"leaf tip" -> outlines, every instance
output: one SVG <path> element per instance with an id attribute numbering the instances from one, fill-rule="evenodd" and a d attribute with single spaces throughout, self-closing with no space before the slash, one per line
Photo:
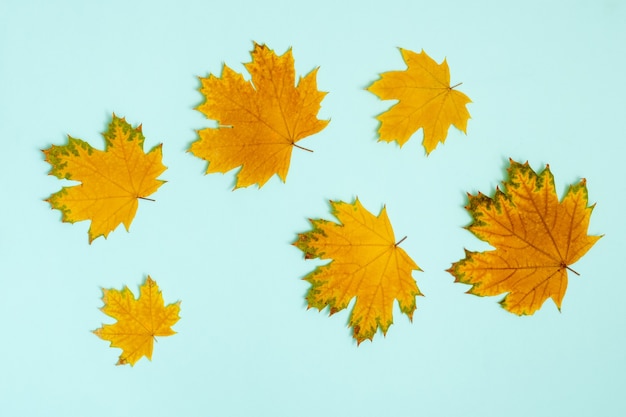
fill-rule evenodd
<path id="1" fill-rule="evenodd" d="M 120 356 L 117 363 L 114 365 L 118 366 L 127 365 L 127 364 L 131 365 L 131 368 L 134 364 L 132 362 L 128 362 L 127 359 Z"/>

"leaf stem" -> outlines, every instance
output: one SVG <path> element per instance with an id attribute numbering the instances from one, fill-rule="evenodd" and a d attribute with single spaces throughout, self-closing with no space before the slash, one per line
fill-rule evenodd
<path id="1" fill-rule="evenodd" d="M 157 200 L 145 197 L 138 196 L 137 198 L 144 200 L 146 200 L 154 202 Z"/>
<path id="2" fill-rule="evenodd" d="M 570 266 L 565 265 L 565 268 L 579 276 L 581 275 L 576 271 L 569 267 Z"/>
<path id="3" fill-rule="evenodd" d="M 396 243 L 395 244 L 394 246 L 396 247 L 406 239 L 407 239 L 407 236 L 404 237 Z"/>
<path id="4" fill-rule="evenodd" d="M 297 143 L 292 143 L 292 145 L 298 148 L 309 152 L 313 152 L 313 150 L 306 148 L 303 147 L 296 144 Z"/>
<path id="5" fill-rule="evenodd" d="M 457 87 L 463 83 L 461 82 L 451 87 L 449 88 L 451 89 L 455 89 L 453 88 Z"/>

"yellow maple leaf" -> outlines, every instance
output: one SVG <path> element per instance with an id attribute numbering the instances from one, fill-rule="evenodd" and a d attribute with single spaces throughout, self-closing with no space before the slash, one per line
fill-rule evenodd
<path id="1" fill-rule="evenodd" d="M 394 300 L 397 300 L 401 311 L 411 319 L 416 306 L 415 297 L 421 294 L 411 272 L 420 269 L 414 261 L 398 246 L 400 242 L 396 242 L 392 228 L 384 207 L 377 217 L 363 207 L 357 198 L 354 204 L 331 201 L 332 214 L 339 220 L 339 224 L 322 219 L 310 220 L 313 230 L 299 235 L 293 244 L 305 253 L 305 259 L 317 258 L 333 260 L 329 263 L 318 267 L 304 278 L 312 285 L 306 297 L 309 306 L 321 310 L 329 306 L 331 315 L 347 307 L 352 298 L 357 298 L 348 323 L 353 330 L 353 336 L 359 345 L 365 339 L 371 340 L 379 327 L 385 335 L 393 320 L 392 313 Z"/>
<path id="2" fill-rule="evenodd" d="M 179 320 L 180 301 L 165 306 L 162 294 L 156 283 L 148 276 L 140 289 L 140 295 L 137 300 L 126 285 L 121 291 L 114 289 L 102 289 L 104 306 L 100 310 L 118 321 L 114 324 L 105 324 L 100 328 L 93 331 L 99 337 L 110 342 L 111 347 L 121 348 L 123 351 L 116 365 L 130 364 L 132 366 L 145 355 L 151 361 L 154 341 L 157 336 L 169 336 L 177 333 L 170 328 Z"/>
<path id="3" fill-rule="evenodd" d="M 86 142 L 69 136 L 67 145 L 58 146 L 54 145 L 43 151 L 46 161 L 52 165 L 49 174 L 62 179 L 81 181 L 80 185 L 65 187 L 47 199 L 53 209 L 62 211 L 62 221 L 72 223 L 90 219 L 89 243 L 100 236 L 106 237 L 122 222 L 128 231 L 136 212 L 139 199 L 145 199 L 159 188 L 165 181 L 155 179 L 167 168 L 162 163 L 162 144 L 155 146 L 146 154 L 143 150 L 144 138 L 140 126 L 134 128 L 123 119 L 114 114 L 107 131 L 103 134 L 106 144 L 104 152 L 93 148 Z"/>
<path id="4" fill-rule="evenodd" d="M 473 285 L 468 292 L 480 296 L 489 296 L 508 293 L 500 303 L 506 310 L 519 315 L 530 315 L 540 308 L 547 298 L 552 298 L 559 309 L 567 287 L 567 270 L 574 272 L 570 267 L 588 251 L 601 236 L 586 235 L 593 206 L 589 206 L 585 179 L 571 186 L 560 203 L 556 193 L 553 176 L 548 167 L 537 175 L 527 163 L 523 164 L 511 160 L 507 180 L 503 182 L 504 191 L 497 189 L 493 198 L 481 194 L 469 195 L 469 203 L 466 208 L 473 217 L 473 222 L 466 228 L 476 236 L 492 245 L 496 249 L 478 253 L 467 251 L 465 258 L 453 264 L 449 271 L 458 282 Z"/>
<path id="5" fill-rule="evenodd" d="M 404 60 L 408 68 L 403 71 L 392 71 L 381 74 L 381 78 L 370 85 L 367 90 L 378 96 L 381 100 L 400 100 L 392 108 L 376 117 L 381 123 L 378 133 L 380 141 L 397 141 L 401 147 L 418 129 L 423 128 L 423 145 L 428 155 L 440 143 L 445 141 L 451 124 L 466 134 L 467 121 L 471 117 L 465 105 L 472 101 L 463 93 L 455 89 L 459 84 L 451 87 L 449 70 L 446 59 L 439 65 L 422 50 L 419 54 L 400 48 Z"/>
<path id="6" fill-rule="evenodd" d="M 208 128 L 198 131 L 199 139 L 192 144 L 189 151 L 196 156 L 209 162 L 206 173 L 227 172 L 241 165 L 235 188 L 244 187 L 257 183 L 260 188 L 276 173 L 284 183 L 289 168 L 292 150 L 297 141 L 320 131 L 328 124 L 328 120 L 318 120 L 316 116 L 320 108 L 320 104 L 326 93 L 317 90 L 315 69 L 295 84 L 294 60 L 290 49 L 285 54 L 278 56 L 266 46 L 255 43 L 251 62 L 244 65 L 251 76 L 251 81 L 244 80 L 243 76 L 224 65 L 221 78 L 211 75 L 207 78 L 200 78 L 202 85 L 200 89 L 206 100 L 197 109 L 210 119 L 217 120 L 220 125 L 216 128 Z"/>

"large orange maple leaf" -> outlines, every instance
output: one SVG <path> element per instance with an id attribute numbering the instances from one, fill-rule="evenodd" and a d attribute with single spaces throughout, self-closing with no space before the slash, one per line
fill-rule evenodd
<path id="1" fill-rule="evenodd" d="M 276 173 L 284 183 L 288 172 L 292 150 L 298 141 L 320 131 L 328 124 L 328 120 L 318 120 L 316 116 L 320 108 L 320 104 L 326 93 L 317 90 L 315 69 L 295 84 L 294 60 L 290 49 L 285 54 L 278 56 L 266 46 L 255 43 L 251 62 L 244 65 L 251 76 L 251 81 L 245 81 L 243 77 L 224 64 L 221 78 L 211 75 L 207 78 L 200 78 L 202 86 L 200 90 L 207 100 L 196 108 L 210 119 L 218 120 L 218 128 L 208 128 L 198 131 L 199 139 L 192 144 L 189 151 L 196 156 L 209 162 L 206 173 L 227 172 L 240 166 L 235 188 L 246 187 L 256 183 L 260 188 Z"/>
<path id="2" fill-rule="evenodd" d="M 122 222 L 128 231 L 136 212 L 139 199 L 145 199 L 159 188 L 165 181 L 156 179 L 166 168 L 162 163 L 162 144 L 156 145 L 147 153 L 143 152 L 144 138 L 140 126 L 134 128 L 123 119 L 114 114 L 107 131 L 103 134 L 106 144 L 104 152 L 93 148 L 87 142 L 68 136 L 68 144 L 60 146 L 54 145 L 43 151 L 46 161 L 52 165 L 49 174 L 62 179 L 81 181 L 80 185 L 65 187 L 47 199 L 53 209 L 62 211 L 62 221 L 71 223 L 87 220 L 92 220 L 88 234 L 90 243 L 99 236 L 106 236 Z"/>
<path id="3" fill-rule="evenodd" d="M 476 236 L 492 245 L 496 249 L 479 253 L 467 251 L 465 258 L 453 264 L 449 271 L 458 282 L 473 285 L 468 292 L 480 296 L 489 296 L 508 293 L 500 303 L 506 310 L 519 315 L 530 315 L 540 308 L 546 299 L 552 298 L 559 310 L 567 287 L 567 270 L 574 272 L 570 266 L 583 256 L 601 236 L 586 235 L 593 206 L 589 206 L 585 179 L 571 186 L 560 203 L 556 193 L 553 175 L 548 166 L 537 175 L 527 163 L 523 164 L 511 160 L 507 180 L 503 182 L 504 190 L 497 189 L 493 198 L 481 194 L 469 195 L 469 203 L 466 208 L 473 217 L 473 222 L 466 228 Z"/>
<path id="4" fill-rule="evenodd" d="M 132 366 L 144 356 L 151 360 L 153 349 L 153 343 L 156 336 L 169 336 L 177 333 L 170 328 L 179 320 L 180 301 L 166 306 L 156 282 L 148 276 L 140 289 L 140 295 L 137 300 L 126 285 L 121 291 L 114 289 L 102 289 L 104 306 L 100 310 L 118 321 L 113 324 L 106 324 L 92 332 L 99 337 L 110 342 L 111 347 L 121 348 L 123 351 L 116 365 L 130 364 Z"/>
<path id="5" fill-rule="evenodd" d="M 367 90 L 378 96 L 382 100 L 400 100 L 392 108 L 376 117 L 381 123 L 379 130 L 379 141 L 397 141 L 401 147 L 418 129 L 423 128 L 423 145 L 428 155 L 440 143 L 445 141 L 450 125 L 454 126 L 465 133 L 470 115 L 465 105 L 472 101 L 466 95 L 454 88 L 460 84 L 451 87 L 449 70 L 446 59 L 439 65 L 422 50 L 419 54 L 400 48 L 404 60 L 408 68 L 403 71 L 391 71 L 381 74 L 381 78 L 370 85 Z"/>
<path id="6" fill-rule="evenodd" d="M 339 220 L 339 224 L 322 219 L 310 219 L 313 230 L 298 235 L 297 239 L 293 244 L 305 253 L 305 259 L 317 258 L 333 260 L 329 263 L 318 267 L 304 278 L 312 285 L 306 296 L 309 308 L 314 307 L 320 311 L 329 305 L 331 315 L 347 307 L 352 298 L 357 298 L 348 323 L 353 330 L 353 336 L 359 344 L 366 339 L 372 340 L 379 327 L 385 335 L 393 320 L 392 313 L 394 300 L 397 300 L 401 311 L 411 319 L 416 306 L 415 297 L 421 294 L 412 275 L 412 270 L 420 271 L 420 267 L 399 247 L 384 207 L 377 217 L 364 208 L 357 198 L 354 204 L 331 201 L 332 214 Z"/>

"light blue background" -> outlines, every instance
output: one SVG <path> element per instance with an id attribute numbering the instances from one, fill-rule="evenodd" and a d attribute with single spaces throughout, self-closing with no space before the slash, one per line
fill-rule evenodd
<path id="1" fill-rule="evenodd" d="M 561 1 L 222 1 L 41 1 L 3 0 L 0 6 L 0 174 L 2 201 L 0 208 L 0 414 L 4 416 L 463 416 L 626 416 L 626 309 L 623 264 L 625 248 L 624 119 L 626 112 L 626 2 L 617 0 Z M 464 294 L 468 286 L 456 284 L 445 269 L 463 256 L 463 248 L 482 250 L 489 247 L 462 228 L 471 220 L 464 208 L 466 191 L 491 193 L 503 178 L 509 156 L 538 170 L 549 163 L 559 191 L 586 177 L 591 203 L 597 202 L 588 231 L 604 236 L 574 268 L 560 314 L 550 300 L 532 317 L 516 317 L 499 308 L 500 297 L 480 298 Z M 201 102 L 197 77 L 220 73 L 223 62 L 241 72 L 254 42 L 265 43 L 281 55 L 291 45 L 299 76 L 319 66 L 318 87 L 327 92 L 319 117 L 332 119 L 326 130 L 299 143 L 315 152 L 294 151 L 286 185 L 274 177 L 265 187 L 233 190 L 234 172 L 204 176 L 205 163 L 185 152 L 199 129 L 213 124 L 193 108 Z M 347 327 L 348 311 L 333 316 L 306 309 L 303 297 L 309 285 L 300 279 L 320 262 L 304 260 L 300 251 L 290 245 L 297 233 L 309 229 L 308 217 L 329 218 L 328 198 L 352 201 L 356 196 L 375 214 L 385 204 L 397 237 L 409 236 L 401 245 L 425 272 L 413 274 L 422 292 L 412 324 L 395 308 L 395 323 L 386 335 L 356 346 Z M 142 201 L 128 234 L 122 227 L 88 245 L 88 222 L 67 225 L 43 200 L 63 185 L 51 175 L 39 149 L 65 143 L 67 133 L 99 148 L 112 112 L 142 126 L 148 148 L 163 142 L 166 184 L 153 196 L 157 202 Z M 439 62 L 447 57 L 454 83 L 473 100 L 467 136 L 452 128 L 446 143 L 425 157 L 419 131 L 405 147 L 376 142 L 377 115 L 392 105 L 363 90 L 383 72 L 405 68 L 397 47 L 426 52 Z M 143 358 L 134 368 L 113 366 L 120 352 L 89 332 L 110 319 L 99 311 L 101 287 L 137 289 L 148 273 L 159 283 L 167 303 L 182 300 L 177 336 L 159 339 L 151 362 Z"/>

